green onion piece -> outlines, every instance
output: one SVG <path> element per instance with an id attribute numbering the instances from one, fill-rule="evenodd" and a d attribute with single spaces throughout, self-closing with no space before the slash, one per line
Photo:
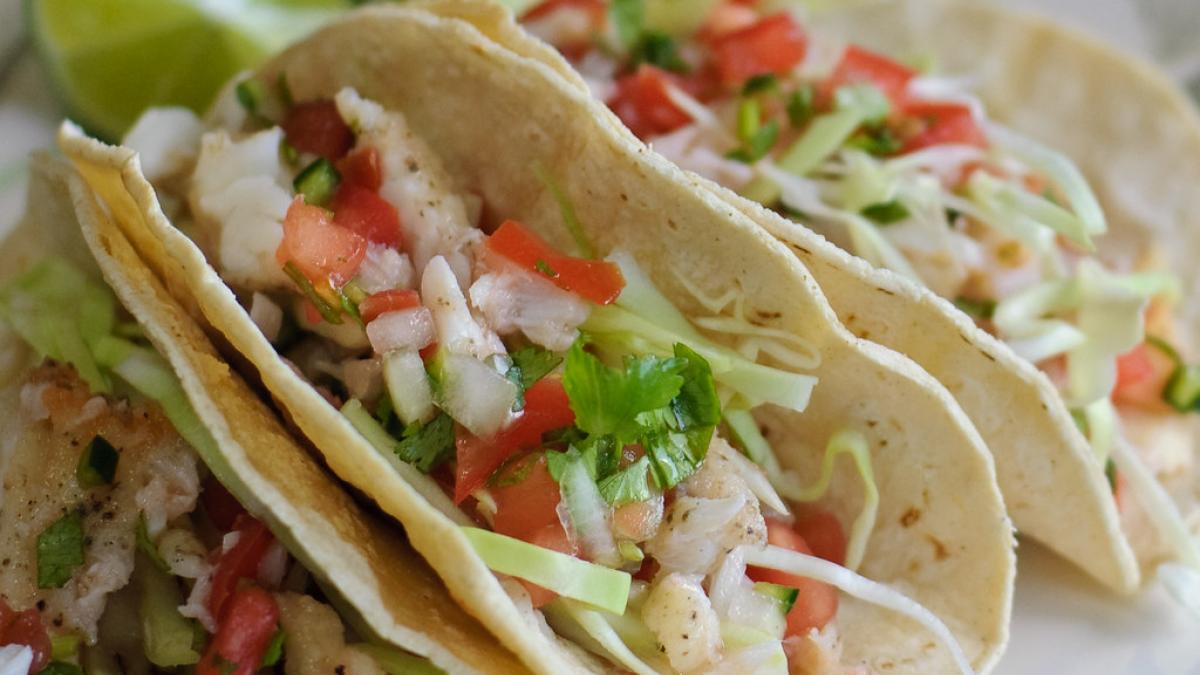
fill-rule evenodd
<path id="1" fill-rule="evenodd" d="M 1116 495 L 1117 485 L 1117 471 L 1115 463 L 1111 456 L 1106 459 L 1104 472 L 1112 493 Z"/>
<path id="2" fill-rule="evenodd" d="M 278 664 L 283 655 L 283 650 L 286 638 L 286 632 L 281 628 L 276 630 L 265 650 L 260 663 L 260 668 L 269 668 Z"/>
<path id="3" fill-rule="evenodd" d="M 319 158 L 310 164 L 297 175 L 293 182 L 295 192 L 304 196 L 305 202 L 310 205 L 325 206 L 332 198 L 341 180 L 340 174 L 331 162 L 324 158 Z"/>
<path id="4" fill-rule="evenodd" d="M 755 592 L 770 598 L 776 602 L 782 614 L 785 615 L 791 610 L 798 596 L 799 591 L 795 588 L 767 582 L 756 582 L 753 586 Z"/>
<path id="5" fill-rule="evenodd" d="M 315 286 L 293 261 L 289 261 L 283 267 L 284 271 L 300 289 L 305 298 L 311 302 L 325 321 L 339 326 L 342 322 L 342 317 L 339 311 L 323 298 L 316 290 Z"/>
<path id="6" fill-rule="evenodd" d="M 1154 335 L 1146 335 L 1145 338 L 1146 343 L 1157 349 L 1165 355 L 1177 366 L 1183 363 L 1182 358 L 1174 346 L 1162 338 Z"/>
<path id="7" fill-rule="evenodd" d="M 146 658 L 155 666 L 166 668 L 196 664 L 200 659 L 200 653 L 193 649 L 194 631 L 193 624 L 179 613 L 178 607 L 184 602 L 174 577 L 143 558 L 136 567 L 140 589 L 140 613 L 142 625 L 142 634 Z"/>
<path id="8" fill-rule="evenodd" d="M 559 276 L 557 272 L 544 260 L 539 258 L 535 262 L 535 269 L 540 273 L 548 278 L 553 279 Z"/>
<path id="9" fill-rule="evenodd" d="M 78 512 L 72 511 L 47 527 L 38 537 L 36 542 L 38 587 L 43 589 L 60 588 L 70 580 L 76 568 L 83 564 L 85 557 L 82 518 Z"/>
<path id="10" fill-rule="evenodd" d="M 370 656 L 387 675 L 444 675 L 444 671 L 432 664 L 427 659 L 406 653 L 394 647 L 388 646 L 368 644 L 355 644 L 352 648 Z"/>
<path id="11" fill-rule="evenodd" d="M 50 663 L 37 674 L 40 675 L 83 675 L 83 670 L 78 666 L 72 663 L 57 660 Z"/>
<path id="12" fill-rule="evenodd" d="M 89 443 L 80 457 L 76 471 L 77 480 L 80 486 L 85 489 L 111 484 L 114 480 L 119 457 L 117 450 L 102 436 L 96 435 Z"/>
<path id="13" fill-rule="evenodd" d="M 963 296 L 955 297 L 953 302 L 956 308 L 974 318 L 981 319 L 991 319 L 994 315 L 997 304 L 996 300 L 992 299 L 978 300 Z"/>
<path id="14" fill-rule="evenodd" d="M 778 86 L 778 77 L 771 73 L 765 73 L 750 77 L 743 85 L 741 93 L 742 97 L 748 97 L 756 94 L 775 90 Z"/>
<path id="15" fill-rule="evenodd" d="M 643 0 L 613 0 L 609 3 L 608 16 L 611 24 L 615 27 L 617 36 L 622 46 L 626 49 L 632 50 L 642 37 L 645 17 L 645 6 Z"/>
<path id="16" fill-rule="evenodd" d="M 631 52 L 631 61 L 634 65 L 646 63 L 668 71 L 677 72 L 683 72 L 687 70 L 687 63 L 680 57 L 675 40 L 665 33 L 650 31 L 644 33 Z"/>
<path id="17" fill-rule="evenodd" d="M 910 213 L 903 203 L 898 200 L 893 200 L 889 201 L 872 204 L 863 208 L 860 213 L 877 224 L 882 225 L 887 225 L 904 220 L 909 217 Z"/>
<path id="18" fill-rule="evenodd" d="M 814 88 L 810 85 L 803 85 L 790 94 L 786 103 L 786 109 L 790 123 L 796 128 L 802 127 L 811 120 L 815 112 L 814 101 L 815 97 Z"/>
<path id="19" fill-rule="evenodd" d="M 757 132 L 761 125 L 761 109 L 757 100 L 752 98 L 745 98 L 740 103 L 737 112 L 737 132 L 738 138 L 744 142 L 748 142 Z"/>
<path id="20" fill-rule="evenodd" d="M 461 530 L 486 565 L 495 572 L 520 578 L 543 587 L 565 597 L 574 599 L 617 614 L 624 614 L 631 584 L 631 576 L 627 573 L 593 564 L 565 554 L 492 532 L 472 527 L 462 527 Z"/>
<path id="21" fill-rule="evenodd" d="M 135 540 L 138 550 L 142 552 L 158 569 L 164 572 L 169 571 L 169 567 L 158 550 L 156 545 L 149 535 L 148 528 L 144 513 L 141 513 L 139 517 L 135 533 Z"/>
<path id="22" fill-rule="evenodd" d="M 533 169 L 538 179 L 544 184 L 558 204 L 564 225 L 573 239 L 580 256 L 590 259 L 596 258 L 596 252 L 583 230 L 582 226 L 569 197 L 552 175 L 536 162 Z"/>
<path id="23" fill-rule="evenodd" d="M 740 102 L 737 114 L 737 131 L 739 139 L 743 142 L 743 146 L 729 153 L 727 157 L 748 163 L 756 161 L 767 154 L 775 143 L 779 130 L 778 122 L 771 120 L 765 124 L 761 124 L 761 108 L 757 99 L 751 98 L 745 98 Z"/>
<path id="24" fill-rule="evenodd" d="M 286 138 L 281 138 L 279 145 L 279 155 L 282 161 L 289 166 L 293 167 L 298 164 L 300 157 L 299 151 L 292 144 L 288 142 Z"/>
<path id="25" fill-rule="evenodd" d="M 252 116 L 256 117 L 260 115 L 263 104 L 266 98 L 266 90 L 262 83 L 253 78 L 249 78 L 238 83 L 235 88 L 235 94 L 238 101 L 243 108 Z"/>
<path id="26" fill-rule="evenodd" d="M 1168 380 L 1163 392 L 1163 399 L 1174 408 L 1180 412 L 1200 411 L 1200 366 L 1179 364 L 1174 370 Z"/>
<path id="27" fill-rule="evenodd" d="M 82 642 L 82 637 L 75 633 L 69 633 L 51 637 L 51 658 L 54 660 L 70 660 L 75 659 L 78 655 L 79 648 Z"/>
<path id="28" fill-rule="evenodd" d="M 848 148 L 857 149 L 877 157 L 890 155 L 900 151 L 902 145 L 899 141 L 886 126 L 868 127 L 864 132 L 855 135 L 848 139 L 844 145 Z"/>

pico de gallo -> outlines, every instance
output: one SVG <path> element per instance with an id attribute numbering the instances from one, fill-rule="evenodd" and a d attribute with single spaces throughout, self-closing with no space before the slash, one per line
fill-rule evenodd
<path id="1" fill-rule="evenodd" d="M 415 488 L 457 525 L 521 610 L 631 672 L 821 672 L 840 667 L 836 589 L 890 602 L 934 631 L 965 670 L 970 665 L 941 621 L 895 591 L 852 573 L 862 561 L 878 501 L 866 440 L 852 429 L 830 437 L 825 453 L 850 455 L 862 478 L 865 507 L 849 526 L 821 508 L 833 463 L 807 481 L 781 467 L 750 413 L 762 403 L 803 411 L 816 380 L 802 371 L 815 365 L 813 348 L 796 336 L 755 326 L 744 318 L 743 301 L 718 301 L 692 290 L 713 316 L 687 318 L 657 289 L 632 255 L 618 249 L 598 258 L 561 186 L 543 172 L 546 190 L 557 199 L 576 250 L 558 250 L 528 225 L 509 218 L 484 231 L 481 198 L 458 188 L 435 151 L 410 128 L 406 118 L 346 88 L 332 100 L 292 101 L 284 78 L 275 91 L 256 80 L 243 81 L 218 105 L 212 130 L 167 111 L 150 111 L 127 137 L 155 183 L 186 198 L 191 210 L 175 214 L 237 294 L 265 337 Z M 754 358 L 762 350 L 786 368 L 763 365 Z M 713 339 L 717 335 L 739 342 L 737 350 Z M 177 138 L 168 148 L 152 140 Z"/>
<path id="2" fill-rule="evenodd" d="M 960 81 L 924 73 L 917 66 L 811 32 L 794 13 L 739 0 L 673 3 L 654 0 L 547 0 L 522 13 L 525 28 L 558 48 L 631 131 L 672 161 L 798 220 L 858 256 L 921 283 L 948 300 L 1049 375 L 1074 413 L 1108 474 L 1129 530 L 1143 530 L 1140 556 L 1147 565 L 1169 556 L 1200 567 L 1200 555 L 1192 536 L 1181 537 L 1179 517 L 1151 478 L 1189 496 L 1196 468 L 1190 414 L 1200 409 L 1200 368 L 1185 361 L 1171 310 L 1178 297 L 1177 283 L 1152 260 L 1097 256 L 1094 239 L 1106 231 L 1105 215 L 1078 169 L 1065 157 L 988 119 L 981 104 Z M 1120 498 L 1126 486 L 1136 493 L 1134 499 Z"/>
<path id="3" fill-rule="evenodd" d="M 0 540 L 0 671 L 8 675 L 65 675 L 164 672 L 184 668 L 199 675 L 337 672 L 363 674 L 440 672 L 423 659 L 386 647 L 363 643 L 328 603 L 307 570 L 207 470 L 194 449 L 215 442 L 201 427 L 169 365 L 141 337 L 138 326 L 120 313 L 109 289 L 89 280 L 69 263 L 51 257 L 0 290 L 0 317 L 45 360 L 7 387 L 20 405 L 9 411 Z"/>

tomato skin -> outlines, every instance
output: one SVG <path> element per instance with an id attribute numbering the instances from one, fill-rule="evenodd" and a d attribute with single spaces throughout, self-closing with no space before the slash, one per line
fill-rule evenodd
<path id="1" fill-rule="evenodd" d="M 815 509 L 805 514 L 798 514 L 793 529 L 804 541 L 815 556 L 839 565 L 844 565 L 847 551 L 847 539 L 840 521 L 833 514 L 823 510 Z"/>
<path id="2" fill-rule="evenodd" d="M 279 609 L 274 599 L 267 591 L 255 586 L 246 586 L 239 589 L 230 601 L 228 614 L 219 624 L 217 632 L 195 669 L 196 675 L 250 675 L 257 671 L 267 647 L 277 628 L 279 620 Z"/>
<path id="3" fill-rule="evenodd" d="M 343 184 L 351 184 L 377 193 L 382 184 L 382 171 L 378 151 L 373 147 L 360 147 L 338 161 L 337 168 L 342 178 Z"/>
<path id="4" fill-rule="evenodd" d="M 211 475 L 205 479 L 200 497 L 201 504 L 206 514 L 216 527 L 223 533 L 231 531 L 234 527 L 238 517 L 246 513 L 245 509 L 229 491 Z"/>
<path id="5" fill-rule="evenodd" d="M 296 104 L 289 110 L 282 126 L 288 142 L 299 151 L 318 155 L 332 161 L 336 161 L 345 155 L 354 144 L 354 134 L 347 124 L 343 121 L 334 102 L 328 98 Z"/>
<path id="6" fill-rule="evenodd" d="M 334 213 L 333 223 L 364 238 L 369 242 L 376 243 L 399 249 L 402 243 L 401 225 L 398 213 L 392 205 L 375 191 L 349 183 L 343 183 L 336 192 L 330 206 Z"/>
<path id="7" fill-rule="evenodd" d="M 537 235 L 517 221 L 507 220 L 488 238 L 487 243 L 489 250 L 505 257 L 529 271 L 547 278 L 558 287 L 575 293 L 597 304 L 605 305 L 614 302 L 624 287 L 624 280 L 619 269 L 614 263 L 573 257 L 559 253 Z M 553 273 L 551 278 L 539 266 L 548 266 Z"/>
<path id="8" fill-rule="evenodd" d="M 614 93 L 606 103 L 628 128 L 639 138 L 643 139 L 671 132 L 691 122 L 691 117 L 673 102 L 667 92 L 667 84 L 677 84 L 676 79 L 661 69 L 648 64 L 642 64 L 632 73 L 622 76 L 617 80 Z"/>
<path id="9" fill-rule="evenodd" d="M 454 501 L 460 503 L 473 492 L 484 485 L 489 477 L 508 459 L 519 452 L 538 446 L 544 433 L 572 425 L 575 420 L 574 412 L 570 409 L 569 400 L 560 379 L 553 377 L 546 377 L 533 384 L 525 393 L 525 406 L 520 415 L 506 427 L 490 438 L 482 439 L 462 431 L 456 441 L 456 454 L 457 460 Z"/>
<path id="10" fill-rule="evenodd" d="M 334 224 L 327 211 L 319 207 L 305 204 L 302 196 L 297 195 L 289 207 L 283 224 L 284 236 L 275 254 L 280 266 L 292 261 L 319 289 L 326 283 L 339 287 L 354 276 L 366 253 L 366 240 L 358 234 L 344 227 Z"/>
<path id="11" fill-rule="evenodd" d="M 953 103 L 925 102 L 915 102 L 909 104 L 903 112 L 907 117 L 920 119 L 924 124 L 924 129 L 906 140 L 901 150 L 901 155 L 932 146 L 948 144 L 960 144 L 986 148 L 988 144 L 985 134 L 967 106 Z"/>
<path id="12" fill-rule="evenodd" d="M 30 647 L 33 657 L 28 674 L 34 675 L 46 667 L 50 661 L 52 648 L 49 636 L 38 611 L 32 608 L 17 613 L 0 597 L 0 645 L 22 645 Z"/>
<path id="13" fill-rule="evenodd" d="M 408 289 L 390 289 L 375 293 L 369 296 L 359 304 L 358 309 L 364 323 L 368 324 L 380 315 L 388 312 L 414 308 L 421 305 L 420 297 L 417 291 Z"/>
<path id="14" fill-rule="evenodd" d="M 273 536 L 265 524 L 246 513 L 237 517 L 233 530 L 241 533 L 235 545 L 229 550 L 220 554 L 213 576 L 207 605 L 212 617 L 220 623 L 224 620 L 223 614 L 231 597 L 235 595 L 239 581 L 244 578 L 251 579 L 255 577 L 260 564 L 274 540 Z"/>
<path id="15" fill-rule="evenodd" d="M 753 580 L 777 584 L 799 589 L 797 599 L 787 617 L 786 636 L 804 636 L 813 628 L 822 629 L 837 613 L 838 599 L 837 590 L 831 585 L 809 578 L 768 569 L 749 567 L 746 574 Z M 786 523 L 767 519 L 769 544 L 812 556 L 812 552 L 802 536 Z"/>
<path id="16" fill-rule="evenodd" d="M 785 11 L 762 18 L 748 26 L 722 34 L 712 40 L 711 48 L 722 82 L 730 86 L 738 86 L 751 77 L 763 74 L 785 75 L 804 59 L 807 48 L 807 39 L 801 27 Z"/>
<path id="17" fill-rule="evenodd" d="M 833 73 L 821 86 L 821 98 L 825 101 L 830 101 L 838 89 L 845 85 L 864 84 L 871 84 L 879 88 L 895 107 L 903 107 L 907 100 L 907 88 L 909 81 L 917 75 L 916 71 L 883 56 L 854 45 L 847 47 Z"/>

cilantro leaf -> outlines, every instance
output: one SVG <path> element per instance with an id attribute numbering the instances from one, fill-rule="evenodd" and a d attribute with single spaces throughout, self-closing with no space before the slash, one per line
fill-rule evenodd
<path id="1" fill-rule="evenodd" d="M 600 493 L 607 503 L 614 506 L 620 506 L 625 504 L 646 501 L 652 496 L 648 481 L 648 474 L 650 467 L 648 456 L 643 456 L 630 466 L 600 481 L 599 486 Z"/>
<path id="2" fill-rule="evenodd" d="M 563 357 L 553 352 L 538 347 L 530 346 L 516 351 L 510 354 L 514 367 L 519 369 L 520 380 L 518 384 L 522 390 L 527 389 L 543 377 L 552 371 L 563 361 Z"/>
<path id="3" fill-rule="evenodd" d="M 687 65 L 678 53 L 678 48 L 674 39 L 667 34 L 655 31 L 647 31 L 637 42 L 631 51 L 631 60 L 634 65 L 646 63 L 671 72 L 683 72 L 687 71 Z"/>
<path id="4" fill-rule="evenodd" d="M 906 206 L 898 200 L 891 200 L 884 202 L 880 202 L 869 205 L 861 209 L 860 213 L 874 222 L 879 225 L 887 225 L 904 220 L 909 217 L 910 213 Z"/>
<path id="5" fill-rule="evenodd" d="M 692 450 L 692 446 L 687 435 L 679 432 L 662 431 L 647 435 L 643 442 L 655 482 L 660 489 L 669 489 L 690 476 L 704 459 Z"/>
<path id="6" fill-rule="evenodd" d="M 637 439 L 642 429 L 636 419 L 637 414 L 667 406 L 685 384 L 680 373 L 687 365 L 683 359 L 674 358 L 666 359 L 655 356 L 626 357 L 623 369 L 609 368 L 593 355 L 585 351 L 581 340 L 577 340 L 567 353 L 563 383 L 579 428 L 593 436 L 614 435 L 616 441 L 623 444 Z"/>
<path id="7" fill-rule="evenodd" d="M 84 563 L 84 538 L 81 515 L 74 510 L 48 526 L 38 537 L 36 543 L 38 588 L 61 588 L 71 578 L 75 569 Z"/>
<path id="8" fill-rule="evenodd" d="M 787 100 L 786 109 L 790 123 L 795 128 L 800 128 L 809 122 L 815 113 L 814 90 L 811 85 L 805 85 L 792 92 Z"/>
<path id="9" fill-rule="evenodd" d="M 677 396 L 672 400 L 671 407 L 681 430 L 688 431 L 717 426 L 721 419 L 721 405 L 716 391 L 714 379 L 709 362 L 685 344 L 677 343 L 673 346 L 675 357 L 684 361 L 686 365 L 681 373 L 684 382 Z M 707 441 L 703 446 L 707 449 Z"/>
<path id="10" fill-rule="evenodd" d="M 558 482 L 567 464 L 578 459 L 583 461 L 590 477 L 594 480 L 599 480 L 609 476 L 617 471 L 619 459 L 616 443 L 612 436 L 606 435 L 589 439 L 577 445 L 572 445 L 564 452 L 546 452 L 547 468 L 553 479 Z"/>
<path id="11" fill-rule="evenodd" d="M 453 454 L 455 448 L 454 421 L 444 412 L 425 424 L 415 423 L 405 430 L 404 437 L 396 447 L 396 454 L 400 459 L 413 465 L 425 474 L 430 472 Z"/>

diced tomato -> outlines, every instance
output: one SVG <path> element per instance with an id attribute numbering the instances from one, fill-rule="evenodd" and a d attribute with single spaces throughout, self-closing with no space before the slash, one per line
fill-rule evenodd
<path id="1" fill-rule="evenodd" d="M 378 191 L 382 184 L 382 171 L 378 151 L 373 147 L 360 147 L 347 155 L 336 164 L 344 184 L 351 184 L 372 191 Z"/>
<path id="2" fill-rule="evenodd" d="M 532 533 L 527 539 L 528 543 L 569 555 L 576 555 L 576 550 L 562 526 L 559 522 L 546 526 Z M 533 608 L 540 608 L 557 598 L 559 594 L 545 588 L 522 579 L 516 579 L 529 593 Z"/>
<path id="3" fill-rule="evenodd" d="M 691 117 L 674 103 L 668 95 L 668 84 L 676 83 L 676 78 L 650 64 L 641 64 L 635 72 L 620 77 L 616 82 L 615 92 L 606 103 L 628 128 L 642 140 L 653 136 L 668 133 L 686 125 L 691 121 Z"/>
<path id="4" fill-rule="evenodd" d="M 507 258 L 532 272 L 544 276 L 562 289 L 573 292 L 597 304 L 609 304 L 616 300 L 624 286 L 624 280 L 618 267 L 614 263 L 573 257 L 559 253 L 537 235 L 517 221 L 507 220 L 487 240 L 488 249 Z"/>
<path id="5" fill-rule="evenodd" d="M 51 655 L 51 642 L 46 629 L 37 610 L 32 608 L 17 613 L 0 597 L 0 645 L 24 645 L 31 648 L 33 659 L 28 674 L 33 675 L 41 671 L 49 663 Z"/>
<path id="6" fill-rule="evenodd" d="M 1164 409 L 1166 405 L 1163 399 L 1163 391 L 1175 365 L 1168 356 L 1144 341 L 1128 352 L 1117 358 L 1117 380 L 1112 395 L 1113 401 L 1118 404 L 1154 409 Z"/>
<path id="7" fill-rule="evenodd" d="M 364 323 L 369 323 L 382 314 L 388 312 L 414 308 L 421 305 L 420 295 L 415 291 L 407 289 L 391 289 L 371 294 L 359 304 L 358 309 Z"/>
<path id="8" fill-rule="evenodd" d="M 829 101 L 839 88 L 846 85 L 871 84 L 879 88 L 888 99 L 897 107 L 903 107 L 907 101 L 906 91 L 909 81 L 917 75 L 916 71 L 883 56 L 857 46 L 853 45 L 847 47 L 830 77 L 821 85 L 820 94 L 822 100 Z"/>
<path id="9" fill-rule="evenodd" d="M 302 301 L 301 307 L 304 315 L 305 321 L 311 326 L 317 326 L 325 322 L 320 310 L 310 301 L 306 299 Z"/>
<path id="10" fill-rule="evenodd" d="M 809 547 L 814 555 L 839 565 L 845 565 L 847 541 L 842 525 L 835 515 L 823 510 L 814 509 L 804 514 L 798 514 L 793 527 Z"/>
<path id="11" fill-rule="evenodd" d="M 559 486 L 553 479 L 549 472 L 545 455 L 539 452 L 526 455 L 510 462 L 489 489 L 498 509 L 493 519 L 493 530 L 498 533 L 528 541 L 539 531 L 551 526 L 561 526 L 557 510 L 561 497 Z"/>
<path id="12" fill-rule="evenodd" d="M 832 586 L 813 579 L 769 569 L 749 567 L 746 574 L 753 580 L 778 584 L 799 589 L 797 599 L 787 617 L 787 636 L 806 635 L 811 628 L 823 628 L 836 614 L 838 602 L 837 590 Z M 810 555 L 812 551 L 802 536 L 788 525 L 779 521 L 767 520 L 768 542 L 772 545 Z"/>
<path id="13" fill-rule="evenodd" d="M 319 207 L 305 204 L 302 196 L 297 196 L 290 205 L 285 217 L 283 238 L 276 252 L 276 259 L 282 265 L 292 261 L 317 287 L 326 282 L 339 287 L 354 276 L 366 253 L 366 240 L 357 233 L 335 224 L 327 211 Z"/>
<path id="14" fill-rule="evenodd" d="M 538 446 L 544 433 L 574 424 L 575 417 L 560 379 L 547 377 L 533 384 L 525 393 L 525 406 L 518 417 L 491 438 L 481 439 L 461 430 L 456 443 L 456 460 L 455 502 L 459 503 L 482 485 L 505 461 L 519 452 Z"/>
<path id="15" fill-rule="evenodd" d="M 986 136 L 968 107 L 960 104 L 932 102 L 916 102 L 908 105 L 904 110 L 905 116 L 919 120 L 921 124 L 921 130 L 914 135 L 907 138 L 900 153 L 908 153 L 928 147 L 947 144 L 960 144 L 986 148 L 987 144 Z"/>
<path id="16" fill-rule="evenodd" d="M 354 142 L 354 134 L 341 117 L 334 102 L 326 98 L 297 104 L 290 109 L 282 125 L 288 142 L 299 151 L 312 153 L 333 161 L 340 159 L 349 151 Z"/>
<path id="17" fill-rule="evenodd" d="M 395 207 L 375 191 L 349 183 L 343 183 L 337 191 L 330 206 L 334 213 L 333 223 L 359 235 L 368 241 L 399 249 L 402 242 L 400 219 Z"/>
<path id="18" fill-rule="evenodd" d="M 244 514 L 237 517 L 234 528 L 239 534 L 236 544 L 229 550 L 222 553 L 217 561 L 207 604 L 211 615 L 220 623 L 223 621 L 223 612 L 229 599 L 234 595 L 239 581 L 244 578 L 251 579 L 255 577 L 260 564 L 274 540 L 273 536 L 265 525 L 248 514 Z"/>
<path id="19" fill-rule="evenodd" d="M 419 350 L 419 355 L 423 361 L 427 363 L 429 361 L 436 355 L 439 345 L 436 341 Z"/>
<path id="20" fill-rule="evenodd" d="M 246 512 L 244 508 L 232 494 L 214 477 L 210 475 L 205 481 L 200 497 L 201 503 L 206 514 L 216 527 L 223 532 L 229 532 L 234 528 L 237 518 Z"/>
<path id="21" fill-rule="evenodd" d="M 722 81 L 727 85 L 737 86 L 754 75 L 768 74 L 785 75 L 804 59 L 807 46 L 807 40 L 803 30 L 787 12 L 781 12 L 763 18 L 751 25 L 721 35 L 713 39 L 711 47 L 716 65 Z"/>
<path id="22" fill-rule="evenodd" d="M 227 614 L 219 623 L 217 632 L 195 669 L 196 675 L 250 675 L 257 671 L 267 647 L 276 631 L 279 621 L 279 609 L 274 599 L 267 591 L 255 586 L 246 586 L 237 590 L 230 601 Z"/>

